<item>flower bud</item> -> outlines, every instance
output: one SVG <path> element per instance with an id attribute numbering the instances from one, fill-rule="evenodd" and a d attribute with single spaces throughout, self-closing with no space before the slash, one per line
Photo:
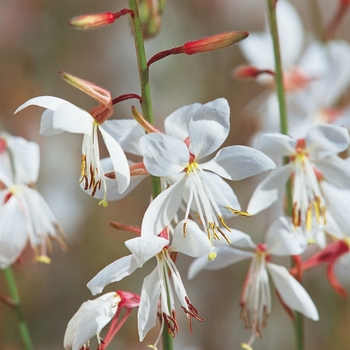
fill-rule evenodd
<path id="1" fill-rule="evenodd" d="M 113 23 L 115 19 L 115 15 L 111 12 L 107 12 L 105 13 L 97 14 L 83 15 L 75 17 L 69 20 L 68 23 L 69 25 L 78 29 L 82 29 L 83 30 L 96 28 L 107 25 Z"/>
<path id="2" fill-rule="evenodd" d="M 58 71 L 59 75 L 68 83 L 84 92 L 97 101 L 102 104 L 106 106 L 112 106 L 112 102 L 111 93 L 107 90 L 92 83 L 72 75 L 62 71 Z"/>
<path id="3" fill-rule="evenodd" d="M 211 51 L 221 49 L 232 45 L 248 37 L 249 33 L 245 31 L 240 31 L 234 32 L 223 33 L 212 36 L 198 40 L 185 43 L 182 48 L 184 53 L 190 55 L 201 52 Z"/>
<path id="4" fill-rule="evenodd" d="M 261 74 L 269 74 L 273 76 L 274 72 L 270 70 L 261 70 L 254 66 L 244 65 L 243 65 L 236 68 L 233 73 L 234 78 L 239 79 L 244 79 L 255 78 Z"/>
<path id="5" fill-rule="evenodd" d="M 144 0 L 138 0 L 138 6 L 141 24 L 143 34 L 144 38 L 149 38 L 157 35 L 160 29 L 161 25 L 161 18 L 165 5 L 166 0 L 158 0 L 154 1 Z"/>

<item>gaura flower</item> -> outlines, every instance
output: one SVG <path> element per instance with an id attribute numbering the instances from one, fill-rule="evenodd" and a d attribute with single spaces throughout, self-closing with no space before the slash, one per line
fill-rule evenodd
<path id="1" fill-rule="evenodd" d="M 174 292 L 177 296 L 184 311 L 188 319 L 190 332 L 191 330 L 191 318 L 193 317 L 199 320 L 198 312 L 191 303 L 188 297 L 178 270 L 172 258 L 172 254 L 176 252 L 180 252 L 193 257 L 197 257 L 210 252 L 211 247 L 209 242 L 197 225 L 193 222 L 189 222 L 186 237 L 180 229 L 175 229 L 171 245 L 168 239 L 162 237 L 149 234 L 126 241 L 125 243 L 132 254 L 124 257 L 110 264 L 97 274 L 87 285 L 93 294 L 100 293 L 107 284 L 118 281 L 129 275 L 151 258 L 156 257 L 157 265 L 151 274 L 145 278 L 142 287 L 140 304 L 138 314 L 138 328 L 140 341 L 143 341 L 148 331 L 156 325 L 157 313 L 159 314 L 162 320 L 162 327 L 167 326 L 169 333 L 173 336 L 178 332 L 178 328 L 175 311 Z"/>
<path id="2" fill-rule="evenodd" d="M 217 270 L 246 259 L 251 259 L 249 270 L 244 283 L 240 304 L 241 306 L 241 313 L 240 317 L 243 321 L 246 327 L 252 329 L 252 336 L 247 346 L 251 346 L 256 336 L 261 338 L 261 331 L 266 325 L 266 320 L 271 312 L 271 296 L 269 284 L 269 275 L 270 275 L 281 300 L 290 309 L 295 310 L 314 320 L 318 320 L 318 313 L 315 306 L 307 292 L 302 286 L 288 271 L 284 266 L 277 265 L 271 262 L 273 255 L 278 256 L 288 256 L 301 254 L 304 250 L 306 245 L 305 241 L 301 241 L 285 218 L 281 217 L 278 220 L 274 221 L 268 230 L 265 244 L 255 244 L 251 241 L 250 237 L 242 232 L 240 234 L 242 237 L 238 242 L 237 246 L 247 248 L 254 249 L 254 252 L 238 249 L 231 246 L 222 246 L 216 249 L 217 258 L 210 262 L 205 255 L 195 260 L 190 267 L 189 272 L 189 278 L 193 278 L 201 269 Z"/>
<path id="3" fill-rule="evenodd" d="M 116 175 L 119 193 L 124 192 L 129 185 L 130 177 L 128 162 L 122 149 L 116 140 L 105 130 L 105 126 L 110 122 L 107 119 L 110 115 L 103 106 L 99 108 L 95 108 L 89 113 L 62 99 L 49 96 L 41 96 L 29 100 L 18 108 L 15 113 L 31 105 L 35 105 L 48 109 L 42 114 L 40 134 L 45 135 L 55 135 L 64 132 L 79 133 L 84 135 L 82 148 L 81 171 L 81 177 L 80 182 L 84 183 L 84 189 L 90 191 L 93 197 L 97 190 L 103 187 L 104 191 L 104 197 L 100 204 L 107 205 L 106 196 L 106 184 L 100 159 L 99 151 L 98 130 L 101 134 L 110 155 L 113 166 L 113 170 Z"/>
<path id="4" fill-rule="evenodd" d="M 89 340 L 96 335 L 99 346 L 98 349 L 102 350 L 106 348 L 112 339 L 126 320 L 133 308 L 139 306 L 139 296 L 133 293 L 122 291 L 113 292 L 107 293 L 93 300 L 89 300 L 83 303 L 68 323 L 64 338 L 64 346 L 65 350 L 72 350 L 89 349 Z M 103 342 L 99 335 L 101 330 L 113 319 L 109 330 Z M 120 311 L 125 308 L 126 312 L 122 319 L 118 322 Z"/>
<path id="5" fill-rule="evenodd" d="M 62 239 L 64 235 L 62 229 L 48 206 L 43 198 L 34 187 L 37 180 L 39 168 L 39 148 L 37 144 L 33 142 L 29 142 L 21 138 L 6 136 L 0 139 L 1 148 L 0 157 L 0 180 L 1 184 L 0 197 L 0 226 L 1 230 L 0 245 L 0 268 L 5 268 L 14 262 L 19 256 L 29 240 L 30 243 L 34 250 L 36 260 L 47 263 L 51 262 L 47 255 L 47 249 L 51 249 L 51 240 L 57 241 L 64 250 L 66 247 Z"/>
<path id="6" fill-rule="evenodd" d="M 140 145 L 146 170 L 152 175 L 165 178 L 172 178 L 172 185 L 165 190 L 152 201 L 145 214 L 142 225 L 142 232 L 160 232 L 172 221 L 184 199 L 186 203 L 184 225 L 187 221 L 191 210 L 195 210 L 198 215 L 199 224 L 203 226 L 210 238 L 222 235 L 220 227 L 227 227 L 220 206 L 234 214 L 250 215 L 241 211 L 237 200 L 233 192 L 228 192 L 228 199 L 222 190 L 225 186 L 223 178 L 231 180 L 241 180 L 276 167 L 272 160 L 259 151 L 245 146 L 234 146 L 223 148 L 209 161 L 204 160 L 220 147 L 228 135 L 229 131 L 229 106 L 225 99 L 221 98 L 203 105 L 196 104 L 189 107 L 192 114 L 188 114 L 188 137 L 183 141 L 171 136 L 158 133 L 147 134 L 140 139 Z M 233 199 L 235 207 L 229 202 Z"/>
<path id="7" fill-rule="evenodd" d="M 305 225 L 309 232 L 312 228 L 312 218 L 314 217 L 319 225 L 324 226 L 326 222 L 326 202 L 320 189 L 319 179 L 329 182 L 340 188 L 350 188 L 350 165 L 336 155 L 347 148 L 349 144 L 349 134 L 345 128 L 328 124 L 323 124 L 311 128 L 307 133 L 305 139 L 296 140 L 286 135 L 274 133 L 262 135 L 258 141 L 258 148 L 271 156 L 289 157 L 289 163 L 277 168 L 266 177 L 257 187 L 248 205 L 248 211 L 253 214 L 260 212 L 274 203 L 282 194 L 288 178 L 293 175 L 292 191 L 293 195 L 293 208 L 292 215 L 294 226 L 296 227 Z"/>

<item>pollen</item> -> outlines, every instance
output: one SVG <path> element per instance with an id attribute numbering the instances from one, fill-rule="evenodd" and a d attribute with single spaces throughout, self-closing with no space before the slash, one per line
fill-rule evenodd
<path id="1" fill-rule="evenodd" d="M 188 174 L 196 171 L 199 169 L 198 164 L 197 162 L 192 162 L 187 166 L 189 167 L 185 168 L 185 172 Z"/>

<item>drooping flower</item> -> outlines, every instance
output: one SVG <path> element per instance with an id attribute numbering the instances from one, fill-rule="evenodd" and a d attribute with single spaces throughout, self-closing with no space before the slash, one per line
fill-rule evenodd
<path id="1" fill-rule="evenodd" d="M 315 306 L 307 292 L 302 286 L 288 271 L 284 266 L 277 265 L 271 262 L 273 255 L 278 256 L 288 256 L 301 254 L 304 250 L 306 245 L 306 241 L 301 239 L 302 237 L 295 234 L 294 230 L 284 217 L 280 217 L 278 220 L 274 221 L 268 230 L 266 237 L 266 243 L 262 244 L 255 244 L 251 241 L 250 237 L 242 232 L 240 234 L 242 238 L 231 246 L 222 246 L 215 249 L 217 256 L 215 260 L 209 261 L 205 255 L 195 260 L 190 267 L 189 272 L 189 278 L 193 278 L 201 269 L 217 270 L 246 259 L 251 259 L 251 261 L 242 291 L 240 303 L 241 307 L 241 313 L 240 317 L 243 321 L 246 327 L 252 329 L 252 336 L 247 346 L 251 346 L 256 336 L 261 338 L 261 331 L 266 325 L 266 319 L 271 312 L 271 296 L 269 284 L 269 275 L 270 275 L 281 300 L 290 309 L 295 310 L 314 320 L 318 320 L 318 314 Z M 237 246 L 243 248 L 253 249 L 253 252 L 232 247 Z"/>
<path id="2" fill-rule="evenodd" d="M 188 222 L 186 236 L 179 229 L 175 230 L 171 244 L 168 239 L 158 236 L 147 234 L 124 242 L 132 254 L 124 257 L 110 264 L 97 274 L 87 285 L 93 294 L 100 293 L 107 284 L 118 281 L 129 275 L 138 268 L 143 266 L 144 263 L 153 257 L 157 258 L 157 265 L 151 274 L 144 279 L 141 293 L 141 297 L 138 315 L 138 327 L 140 342 L 144 339 L 149 330 L 156 325 L 157 314 L 159 314 L 162 320 L 162 329 L 165 325 L 174 337 L 178 330 L 175 312 L 174 291 L 179 300 L 182 308 L 186 314 L 189 324 L 190 331 L 192 331 L 191 326 L 191 318 L 200 319 L 198 312 L 191 303 L 188 297 L 179 272 L 172 258 L 173 253 L 180 252 L 193 257 L 197 257 L 210 252 L 211 248 L 210 244 L 197 225 L 193 222 Z"/>
<path id="3" fill-rule="evenodd" d="M 122 291 L 118 291 L 116 292 L 109 292 L 93 300 L 89 300 L 83 303 L 68 323 L 64 338 L 64 346 L 65 350 L 72 350 L 89 349 L 89 340 L 96 335 L 99 346 L 98 349 L 102 350 L 106 349 L 108 345 L 123 324 L 134 307 L 139 306 L 139 296 L 133 293 Z M 102 343 L 99 335 L 101 330 L 113 319 L 109 330 L 105 338 Z M 126 309 L 126 313 L 118 323 L 118 319 L 120 312 L 124 308 Z"/>
<path id="4" fill-rule="evenodd" d="M 329 182 L 340 188 L 350 188 L 350 165 L 336 155 L 347 148 L 349 144 L 349 134 L 345 128 L 328 124 L 323 124 L 311 128 L 307 133 L 305 139 L 297 140 L 285 135 L 274 133 L 262 135 L 258 142 L 259 149 L 273 157 L 289 157 L 289 163 L 277 168 L 266 177 L 257 187 L 248 205 L 248 211 L 255 214 L 272 205 L 282 194 L 288 178 L 293 175 L 292 189 L 293 197 L 293 204 L 292 219 L 295 227 L 304 226 L 310 231 L 312 227 L 312 221 L 314 217 L 319 225 L 326 225 L 326 202 L 322 194 L 319 183 L 319 179 Z"/>
<path id="5" fill-rule="evenodd" d="M 142 232 L 161 232 L 173 219 L 184 200 L 186 204 L 185 211 L 185 224 L 189 218 L 191 209 L 198 215 L 198 222 L 207 232 L 210 239 L 222 235 L 220 227 L 227 227 L 221 207 L 226 209 L 225 216 L 229 211 L 233 214 L 250 215 L 242 211 L 232 190 L 227 193 L 221 190 L 228 187 L 222 178 L 233 180 L 241 180 L 276 167 L 272 160 L 259 151 L 245 146 L 232 146 L 221 149 L 209 162 L 205 160 L 222 145 L 229 132 L 229 106 L 225 99 L 221 98 L 206 104 L 188 106 L 191 112 L 188 116 L 188 137 L 183 141 L 171 136 L 158 133 L 147 134 L 141 138 L 140 143 L 146 169 L 151 175 L 170 179 L 171 186 L 165 190 L 152 201 L 145 214 L 142 226 Z M 186 130 L 182 133 L 186 136 Z"/>
<path id="6" fill-rule="evenodd" d="M 45 135 L 55 135 L 64 132 L 78 133 L 84 135 L 82 148 L 81 171 L 81 177 L 80 182 L 84 183 L 84 189 L 91 192 L 92 197 L 101 187 L 104 189 L 104 199 L 99 203 L 106 206 L 106 183 L 100 159 L 98 135 L 97 131 L 99 130 L 110 155 L 117 181 L 118 189 L 120 193 L 124 192 L 129 185 L 130 177 L 128 162 L 122 149 L 118 143 L 104 128 L 109 122 L 107 119 L 110 115 L 103 106 L 94 109 L 89 113 L 62 99 L 49 96 L 42 96 L 31 99 L 19 107 L 15 113 L 31 105 L 35 105 L 48 109 L 42 114 L 40 134 Z"/>
<path id="7" fill-rule="evenodd" d="M 14 262 L 19 256 L 29 240 L 31 245 L 34 250 L 36 260 L 47 263 L 51 262 L 47 255 L 47 250 L 51 248 L 51 240 L 57 241 L 64 250 L 66 248 L 62 239 L 64 235 L 61 227 L 43 198 L 35 188 L 35 183 L 37 180 L 39 168 L 39 148 L 37 144 L 33 142 L 29 142 L 21 138 L 7 135 L 0 138 L 0 143 L 2 146 L 0 154 L 0 179 L 1 183 L 0 198 L 0 228 L 1 232 L 0 243 L 0 268 L 5 268 Z"/>

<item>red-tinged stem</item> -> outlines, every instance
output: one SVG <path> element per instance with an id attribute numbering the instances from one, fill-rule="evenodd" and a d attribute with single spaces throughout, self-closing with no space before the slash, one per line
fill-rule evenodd
<path id="1" fill-rule="evenodd" d="M 140 95 L 132 93 L 128 93 L 130 94 L 124 94 L 115 98 L 112 100 L 112 104 L 114 105 L 120 102 L 135 98 L 136 99 L 138 99 L 140 103 L 142 103 L 142 99 Z"/>

